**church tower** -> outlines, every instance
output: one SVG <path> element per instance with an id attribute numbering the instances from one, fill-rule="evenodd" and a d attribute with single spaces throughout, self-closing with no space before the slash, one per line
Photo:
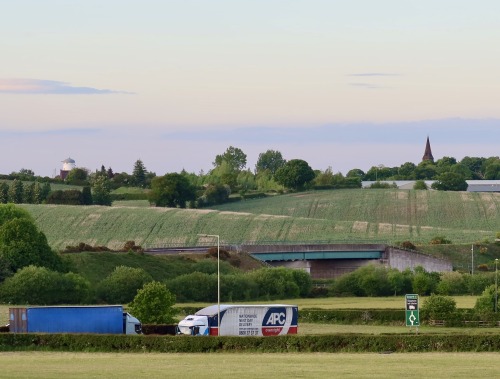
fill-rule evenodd
<path id="1" fill-rule="evenodd" d="M 422 161 L 429 161 L 434 162 L 434 160 L 431 149 L 429 139 L 429 137 L 427 137 L 427 140 L 424 155 L 422 159 Z"/>

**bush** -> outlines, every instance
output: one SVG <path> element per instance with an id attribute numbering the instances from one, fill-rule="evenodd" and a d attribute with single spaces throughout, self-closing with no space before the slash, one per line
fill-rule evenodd
<path id="1" fill-rule="evenodd" d="M 181 275 L 171 280 L 166 283 L 169 290 L 176 295 L 178 301 L 183 302 L 193 301 L 194 302 L 213 302 L 217 301 L 217 275 L 197 272 L 193 272 L 193 273 Z"/>
<path id="2" fill-rule="evenodd" d="M 416 250 L 416 247 L 412 242 L 408 241 L 403 241 L 402 243 L 401 241 L 400 247 L 405 249 Z"/>
<path id="3" fill-rule="evenodd" d="M 3 302 L 15 304 L 49 305 L 56 304 L 78 304 L 88 300 L 90 292 L 90 284 L 82 276 L 72 273 L 64 274 L 52 271 L 44 267 L 28 266 L 18 271 L 14 276 L 7 278 L 0 288 L 0 298 Z"/>
<path id="4" fill-rule="evenodd" d="M 431 245 L 451 244 L 451 241 L 446 238 L 447 237 L 441 236 L 435 236 L 430 242 Z"/>
<path id="5" fill-rule="evenodd" d="M 130 305 L 129 306 L 130 312 L 142 322 L 140 323 L 157 324 L 164 324 L 173 323 L 176 310 L 172 307 L 175 304 L 176 298 L 167 288 L 165 285 L 159 282 L 154 281 L 146 284 L 140 289 Z"/>
<path id="6" fill-rule="evenodd" d="M 456 305 L 456 301 L 452 298 L 447 296 L 435 295 L 434 294 L 426 298 L 421 309 L 424 316 L 430 319 L 435 320 L 445 320 L 453 318 L 453 314 L 457 311 Z"/>
<path id="7" fill-rule="evenodd" d="M 258 297 L 264 299 L 273 299 L 294 298 L 298 297 L 301 291 L 292 270 L 286 268 L 281 267 L 277 268 L 263 268 L 247 273 L 246 276 L 256 283 L 258 287 Z"/>
<path id="8" fill-rule="evenodd" d="M 153 280 L 151 276 L 144 269 L 138 268 L 134 268 L 123 266 L 118 266 L 112 273 L 98 284 L 97 293 L 99 300 L 104 301 L 110 304 L 117 303 L 128 303 L 133 300 L 136 295 L 138 290 L 142 288 L 147 283 Z"/>
<path id="9" fill-rule="evenodd" d="M 441 295 L 458 295 L 466 293 L 466 283 L 464 275 L 463 275 L 458 272 L 445 272 L 441 274 L 441 278 L 439 282 L 436 287 L 437 293 Z"/>
<path id="10" fill-rule="evenodd" d="M 483 319 L 487 319 L 491 318 L 495 311 L 495 307 L 496 289 L 493 284 L 485 289 L 480 297 L 476 301 L 474 308 L 475 311 L 478 316 Z"/>

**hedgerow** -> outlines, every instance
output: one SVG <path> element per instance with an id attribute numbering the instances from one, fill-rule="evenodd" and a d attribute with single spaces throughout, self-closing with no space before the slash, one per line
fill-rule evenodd
<path id="1" fill-rule="evenodd" d="M 153 336 L 58 334 L 24 334 L 2 333 L 0 337 L 0 351 L 31 351 L 35 350 L 52 351 L 105 352 L 153 352 L 186 353 L 231 352 L 331 352 L 446 352 L 496 352 L 500 350 L 500 335 L 484 335 L 404 334 L 378 335 L 344 334 L 313 336 L 292 335 L 271 337 L 230 337 Z"/>

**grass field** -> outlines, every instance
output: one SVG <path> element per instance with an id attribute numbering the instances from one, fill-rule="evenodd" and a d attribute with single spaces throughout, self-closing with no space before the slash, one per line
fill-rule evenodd
<path id="1" fill-rule="evenodd" d="M 470 243 L 485 239 L 493 240 L 496 232 L 500 229 L 500 194 L 489 193 L 389 190 L 359 190 L 320 191 L 300 193 L 238 202 L 219 206 L 216 210 L 202 209 L 182 209 L 141 207 L 122 207 L 23 205 L 34 217 L 41 230 L 45 233 L 51 246 L 57 249 L 81 242 L 117 248 L 123 246 L 125 241 L 132 240 L 143 246 L 168 245 L 185 245 L 189 246 L 210 243 L 197 234 L 220 234 L 222 243 L 231 244 L 258 242 L 378 242 L 391 243 L 408 240 L 418 243 L 427 243 L 437 235 L 444 235 L 454 243 Z"/>
<path id="2" fill-rule="evenodd" d="M 350 354 L 345 353 L 337 354 L 320 353 L 280 354 L 219 353 L 207 354 L 158 354 L 82 353 L 10 352 L 0 354 L 0 378 L 52 379 L 58 377 L 69 379 L 92 378 L 174 378 L 178 379 L 207 378 L 236 378 L 241 379 L 272 378 L 276 379 L 305 378 L 387 378 L 428 377 L 436 379 L 445 378 L 494 378 L 500 376 L 499 353 L 464 353 Z"/>
<path id="3" fill-rule="evenodd" d="M 317 298 L 293 299 L 286 299 L 274 301 L 274 303 L 291 304 L 297 305 L 299 309 L 304 308 L 333 309 L 404 309 L 405 305 L 405 296 L 392 296 L 390 297 L 339 297 Z M 475 296 L 454 296 L 458 308 L 470 308 L 474 307 L 477 297 Z M 211 304 L 197 303 L 179 303 L 178 306 L 201 308 Z M 425 301 L 425 297 L 420 297 L 421 304 Z M 263 302 L 246 302 L 250 304 Z"/>

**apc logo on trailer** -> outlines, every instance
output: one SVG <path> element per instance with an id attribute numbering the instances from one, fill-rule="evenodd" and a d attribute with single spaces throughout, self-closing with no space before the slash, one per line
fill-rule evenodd
<path id="1" fill-rule="evenodd" d="M 276 307 L 274 308 L 270 308 L 265 315 L 263 319 L 262 332 L 263 336 L 268 336 L 279 335 L 283 329 L 286 323 L 286 316 L 287 318 L 286 308 Z"/>

